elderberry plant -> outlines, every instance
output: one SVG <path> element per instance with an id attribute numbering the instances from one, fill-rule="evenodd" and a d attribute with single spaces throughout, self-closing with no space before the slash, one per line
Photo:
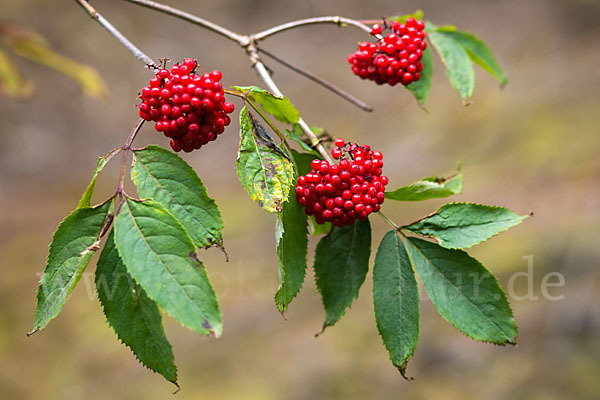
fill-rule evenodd
<path id="1" fill-rule="evenodd" d="M 162 4 L 146 0 L 126 0 L 171 15 L 218 33 L 243 47 L 268 90 L 255 86 L 224 86 L 219 70 L 199 75 L 197 61 L 189 57 L 169 68 L 166 59 L 157 64 L 123 36 L 85 0 L 76 0 L 89 14 L 155 73 L 140 91 L 139 119 L 124 144 L 99 158 L 91 180 L 74 211 L 59 226 L 52 239 L 47 264 L 39 286 L 33 332 L 41 330 L 58 315 L 94 254 L 101 250 L 96 269 L 96 289 L 109 325 L 142 364 L 178 386 L 173 354 L 162 327 L 160 309 L 199 334 L 220 336 L 223 328 L 221 312 L 205 266 L 198 257 L 197 249 L 223 246 L 223 226 L 220 211 L 195 171 L 175 153 L 156 144 L 137 149 L 131 146 L 144 121 L 154 121 L 154 128 L 168 138 L 174 152 L 199 150 L 225 131 L 235 106 L 224 95 L 241 97 L 239 150 L 235 167 L 242 187 L 261 208 L 275 215 L 279 283 L 274 304 L 283 314 L 303 285 L 307 267 L 308 225 L 318 239 L 313 267 L 325 310 L 323 329 L 336 324 L 357 297 L 368 272 L 372 241 L 369 217 L 378 213 L 392 228 L 379 242 L 373 267 L 373 301 L 377 327 L 393 363 L 403 375 L 416 347 L 419 334 L 419 298 L 416 271 L 439 314 L 472 339 L 502 345 L 516 343 L 517 330 L 508 301 L 496 278 L 478 261 L 463 251 L 527 219 L 505 208 L 464 202 L 449 203 L 412 224 L 398 225 L 380 211 L 385 200 L 411 202 L 451 196 L 462 192 L 463 178 L 460 171 L 448 178 L 429 177 L 392 190 L 386 188 L 402 178 L 383 176 L 383 152 L 339 138 L 332 140 L 322 129 L 309 127 L 290 100 L 283 96 L 263 63 L 261 53 L 315 80 L 365 110 L 371 108 L 319 78 L 260 48 L 262 40 L 285 30 L 321 22 L 356 27 L 371 36 L 348 57 L 354 74 L 379 84 L 404 85 L 424 107 L 431 85 L 433 73 L 431 43 L 444 62 L 448 79 L 464 101 L 473 94 L 475 62 L 505 85 L 507 79 L 487 46 L 475 36 L 451 26 L 437 27 L 420 13 L 371 21 L 359 21 L 341 17 L 322 17 L 291 22 L 251 35 L 240 35 L 201 18 Z M 115 194 L 97 205 L 92 204 L 95 182 L 105 165 L 121 152 L 121 171 Z M 130 173 L 138 194 L 125 193 L 123 185 L 129 155 L 134 158 Z M 274 118 L 289 127 L 282 133 L 270 119 Z"/>

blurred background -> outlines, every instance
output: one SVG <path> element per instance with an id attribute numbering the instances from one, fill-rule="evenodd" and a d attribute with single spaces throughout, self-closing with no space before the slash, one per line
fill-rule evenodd
<path id="1" fill-rule="evenodd" d="M 600 280 L 598 235 L 600 219 L 599 97 L 600 79 L 600 3 L 592 0 L 475 1 L 406 0 L 401 3 L 381 0 L 282 1 L 184 0 L 170 3 L 245 34 L 295 19 L 323 15 L 340 15 L 362 19 L 409 13 L 420 7 L 435 24 L 454 24 L 486 40 L 507 74 L 510 83 L 502 90 L 494 79 L 476 67 L 477 81 L 472 105 L 465 107 L 444 76 L 443 67 L 436 56 L 433 87 L 426 114 L 402 87 L 378 87 L 354 77 L 345 59 L 365 34 L 352 28 L 313 26 L 286 32 L 265 41 L 263 47 L 324 77 L 371 104 L 376 111 L 365 113 L 302 77 L 266 60 L 281 88 L 309 123 L 325 127 L 333 136 L 369 143 L 373 148 L 383 150 L 391 189 L 426 176 L 451 174 L 460 159 L 465 177 L 465 191 L 454 199 L 501 205 L 523 214 L 534 211 L 534 218 L 470 251 L 497 275 L 510 298 L 519 330 L 518 347 L 500 347 L 471 341 L 442 319 L 422 292 L 420 341 L 407 373 L 416 380 L 404 381 L 392 365 L 374 325 L 369 274 L 358 299 L 338 324 L 315 339 L 325 317 L 311 271 L 284 320 L 275 308 L 272 297 L 278 286 L 273 216 L 265 213 L 246 196 L 234 172 L 238 138 L 236 119 L 216 143 L 183 157 L 196 169 L 223 212 L 228 264 L 218 249 L 201 253 L 223 308 L 225 331 L 220 340 L 198 336 L 165 316 L 165 328 L 174 348 L 182 388 L 178 399 L 430 399 L 600 399 Z M 17 68 L 34 86 L 31 99 L 19 101 L 0 96 L 0 399 L 139 399 L 170 398 L 173 386 L 138 364 L 106 323 L 93 288 L 93 261 L 61 314 L 45 330 L 29 338 L 35 307 L 35 293 L 51 236 L 59 222 L 74 209 L 99 156 L 122 144 L 137 119 L 136 94 L 150 77 L 149 72 L 72 1 L 0 0 L 0 19 L 29 26 L 45 38 L 58 53 L 95 67 L 107 85 L 103 100 L 86 96 L 75 81 L 42 65 L 14 56 Z M 262 85 L 239 47 L 212 33 L 126 2 L 101 0 L 92 5 L 151 57 L 195 57 L 206 70 L 222 69 L 225 85 Z M 385 213 L 399 223 L 408 223 L 438 208 L 444 201 L 394 204 L 386 202 Z M 113 194 L 118 173 L 117 161 L 106 168 L 99 181 L 95 203 Z M 165 138 L 146 125 L 135 143 L 167 143 Z M 374 248 L 387 229 L 381 218 L 372 217 Z M 543 288 L 543 282 L 560 283 L 558 275 L 562 274 L 565 285 Z"/>

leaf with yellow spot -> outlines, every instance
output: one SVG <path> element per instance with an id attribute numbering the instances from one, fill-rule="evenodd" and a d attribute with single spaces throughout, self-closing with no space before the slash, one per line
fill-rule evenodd
<path id="1" fill-rule="evenodd" d="M 242 185 L 249 195 L 255 201 L 264 209 L 270 212 L 281 212 L 283 202 L 287 200 L 288 194 L 293 182 L 294 172 L 293 165 L 287 156 L 272 140 L 265 129 L 250 114 L 245 106 L 240 113 L 240 143 L 236 165 L 237 174 Z"/>

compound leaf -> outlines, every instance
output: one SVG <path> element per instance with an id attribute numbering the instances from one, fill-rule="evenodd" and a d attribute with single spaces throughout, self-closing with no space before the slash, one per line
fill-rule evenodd
<path id="1" fill-rule="evenodd" d="M 462 192 L 463 186 L 463 176 L 459 169 L 455 175 L 448 178 L 428 177 L 415 182 L 409 185 L 401 187 L 391 192 L 385 192 L 386 199 L 401 201 L 419 201 L 437 198 L 448 197 Z"/>
<path id="2" fill-rule="evenodd" d="M 479 341 L 490 342 L 501 345 L 516 343 L 517 330 L 508 301 L 497 280 L 481 263 L 461 250 L 453 250 L 444 248 L 435 243 L 412 237 L 406 241 L 408 252 L 412 262 L 424 285 L 429 296 L 440 314 L 458 329 L 468 336 Z"/>
<path id="3" fill-rule="evenodd" d="M 376 255 L 373 272 L 373 299 L 377 328 L 390 355 L 390 359 L 404 377 L 407 363 L 413 356 L 419 337 L 419 295 L 416 279 L 404 244 L 396 231 L 392 230 L 385 235 L 380 244 Z"/>
<path id="4" fill-rule="evenodd" d="M 161 147 L 155 145 L 151 145 L 143 149 L 134 151 L 135 159 L 131 172 L 131 176 L 142 198 L 150 198 L 162 204 L 185 228 L 197 247 L 205 248 L 214 245 L 222 246 L 223 223 L 217 204 L 208 195 L 205 187 L 193 168 L 177 155 Z"/>
<path id="5" fill-rule="evenodd" d="M 177 378 L 177 372 L 171 346 L 166 337 L 162 325 L 162 318 L 156 303 L 149 298 L 141 286 L 137 285 L 128 273 L 119 255 L 114 243 L 114 232 L 111 231 L 98 261 L 95 278 L 96 288 L 107 321 L 122 342 L 131 349 L 138 360 L 148 368 L 162 375 L 168 380 L 176 384 Z"/>
<path id="6" fill-rule="evenodd" d="M 290 100 L 283 96 L 279 97 L 271 93 L 266 90 L 256 86 L 234 86 L 234 89 L 244 92 L 249 99 L 259 104 L 264 111 L 272 115 L 281 122 L 290 124 L 297 123 L 299 119 L 299 112 L 290 101 Z"/>
<path id="7" fill-rule="evenodd" d="M 195 245 L 185 229 L 164 206 L 154 200 L 139 201 L 127 199 L 122 205 L 115 219 L 115 244 L 129 273 L 134 279 L 159 306 L 183 325 L 201 334 L 212 333 L 216 336 L 220 336 L 222 329 L 222 321 L 215 293 L 208 279 L 204 265 L 197 259 Z"/>
<path id="8" fill-rule="evenodd" d="M 442 31 L 435 31 L 428 32 L 428 36 L 431 42 L 437 50 L 446 68 L 446 74 L 451 84 L 458 92 L 462 99 L 466 99 L 472 96 L 475 83 L 475 76 L 472 62 L 469 56 L 463 46 L 453 38 Z"/>
<path id="9" fill-rule="evenodd" d="M 283 202 L 287 200 L 290 189 L 293 183 L 294 170 L 292 162 L 288 158 L 275 144 L 266 139 L 259 131 L 264 129 L 249 113 L 245 106 L 240 113 L 240 145 L 236 162 L 236 169 L 240 182 L 251 198 L 255 201 L 264 209 L 270 212 L 281 212 Z"/>
<path id="10" fill-rule="evenodd" d="M 341 227 L 334 226 L 330 233 L 319 241 L 316 250 L 314 264 L 317 288 L 321 294 L 326 313 L 326 319 L 323 328 L 334 325 L 344 314 L 346 310 L 358 296 L 359 290 L 365 279 L 368 270 L 371 242 L 371 228 L 368 220 L 363 221 L 357 220 L 353 225 Z"/>
<path id="11" fill-rule="evenodd" d="M 443 206 L 434 214 L 422 220 L 407 226 L 406 229 L 417 234 L 435 237 L 444 248 L 468 248 L 486 240 L 493 236 L 521 223 L 527 216 L 520 216 L 507 208 L 470 203 L 450 203 Z"/>
<path id="12" fill-rule="evenodd" d="M 83 274 L 92 257 L 99 248 L 99 238 L 106 221 L 112 202 L 108 201 L 103 204 L 93 208 L 89 207 L 79 208 L 69 215 L 59 226 L 53 237 L 50 247 L 46 267 L 38 288 L 37 299 L 37 307 L 34 322 L 34 331 L 44 329 L 49 322 L 59 314 L 68 298 Z"/>

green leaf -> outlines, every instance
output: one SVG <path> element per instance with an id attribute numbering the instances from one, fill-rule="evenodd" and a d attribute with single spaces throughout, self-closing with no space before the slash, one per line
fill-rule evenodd
<path id="1" fill-rule="evenodd" d="M 466 51 L 461 44 L 443 32 L 433 31 L 427 34 L 431 42 L 438 52 L 446 68 L 446 74 L 451 84 L 458 92 L 462 99 L 466 99 L 472 96 L 475 83 L 475 78 L 473 65 Z"/>
<path id="2" fill-rule="evenodd" d="M 309 218 L 311 234 L 314 237 L 322 235 L 327 234 L 331 231 L 332 227 L 332 225 L 330 222 L 326 222 L 322 224 L 317 223 L 315 218 L 312 214 Z"/>
<path id="3" fill-rule="evenodd" d="M 430 47 L 427 47 L 423 53 L 421 61 L 423 65 L 423 69 L 420 73 L 421 75 L 420 80 L 413 82 L 405 87 L 410 91 L 411 91 L 421 106 L 424 106 L 425 103 L 430 91 L 432 83 L 433 71 L 433 64 L 432 53 Z"/>
<path id="4" fill-rule="evenodd" d="M 112 202 L 108 201 L 103 204 L 93 208 L 87 207 L 77 209 L 66 218 L 59 226 L 53 237 L 50 247 L 47 263 L 44 273 L 39 285 L 37 296 L 37 307 L 34 322 L 34 332 L 45 328 L 49 322 L 59 314 L 68 298 L 83 274 L 92 257 L 99 248 L 99 237 L 108 215 Z"/>
<path id="5" fill-rule="evenodd" d="M 279 261 L 278 272 L 280 285 L 275 295 L 275 302 L 280 312 L 285 312 L 289 304 L 300 290 L 303 284 L 305 276 L 307 264 L 306 260 L 308 240 L 307 223 L 307 217 L 302 206 L 296 201 L 294 192 L 290 192 L 290 199 L 284 203 L 282 213 L 278 215 L 276 228 L 277 256 Z"/>
<path id="6" fill-rule="evenodd" d="M 298 176 L 303 175 L 310 173 L 312 169 L 311 162 L 316 158 L 314 154 L 310 153 L 301 153 L 291 148 L 291 154 Z"/>
<path id="7" fill-rule="evenodd" d="M 242 185 L 252 199 L 258 203 L 261 207 L 270 212 L 281 212 L 283 202 L 287 200 L 288 194 L 293 183 L 294 170 L 293 165 L 281 150 L 256 131 L 264 129 L 249 113 L 245 106 L 240 112 L 240 145 L 236 162 L 236 171 Z"/>
<path id="8" fill-rule="evenodd" d="M 419 201 L 437 198 L 448 197 L 462 192 L 463 186 L 463 176 L 459 168 L 457 172 L 454 176 L 448 178 L 428 177 L 406 186 L 401 187 L 391 192 L 385 192 L 386 199 L 401 201 Z"/>
<path id="9" fill-rule="evenodd" d="M 490 342 L 501 345 L 516 343 L 517 330 L 508 301 L 497 280 L 481 263 L 461 250 L 445 249 L 437 244 L 416 238 L 409 238 L 406 242 L 409 255 L 415 268 L 423 282 L 429 296 L 440 314 L 457 328 L 468 336 L 479 341 Z"/>
<path id="10" fill-rule="evenodd" d="M 131 349 L 138 360 L 148 368 L 162 375 L 169 381 L 176 383 L 177 379 L 177 373 L 171 346 L 166 337 L 162 325 L 162 317 L 156 304 L 150 299 L 142 288 L 136 284 L 127 271 L 119 255 L 114 243 L 114 232 L 111 231 L 98 261 L 97 266 L 95 280 L 98 296 L 108 323 L 114 330 L 120 340 Z"/>
<path id="11" fill-rule="evenodd" d="M 128 199 L 122 203 L 120 211 L 115 219 L 115 243 L 121 257 L 129 273 L 154 301 L 170 315 L 187 327 L 201 334 L 213 333 L 218 337 L 222 331 L 222 321 L 215 294 L 209 282 L 204 265 L 197 258 L 195 246 L 184 227 L 159 203 L 152 200 L 140 201 Z"/>
<path id="12" fill-rule="evenodd" d="M 377 328 L 390 355 L 390 359 L 404 377 L 407 363 L 413 356 L 419 337 L 419 295 L 416 279 L 405 246 L 396 231 L 392 230 L 385 235 L 380 244 L 376 255 L 373 272 L 373 299 Z"/>
<path id="13" fill-rule="evenodd" d="M 317 288 L 321 294 L 326 313 L 326 320 L 322 329 L 333 325 L 344 315 L 346 310 L 358 296 L 360 288 L 365 279 L 368 270 L 371 242 L 371 228 L 368 220 L 362 221 L 358 220 L 351 226 L 345 226 L 341 228 L 334 226 L 331 232 L 320 240 L 316 249 L 314 264 Z"/>
<path id="14" fill-rule="evenodd" d="M 177 155 L 159 146 L 151 145 L 143 149 L 134 151 L 135 157 L 131 176 L 142 198 L 150 198 L 162 204 L 185 228 L 197 247 L 204 248 L 213 245 L 222 246 L 223 223 L 217 204 L 208 195 L 205 187 L 193 168 Z"/>
<path id="15" fill-rule="evenodd" d="M 242 92 L 246 93 L 247 98 L 259 104 L 264 111 L 272 115 L 281 122 L 290 124 L 297 123 L 299 119 L 299 112 L 289 100 L 285 97 L 278 97 L 264 89 L 256 86 L 234 86 L 233 88 Z"/>
<path id="16" fill-rule="evenodd" d="M 422 10 L 418 9 L 414 13 L 405 15 L 388 17 L 387 20 L 392 21 L 398 21 L 402 23 L 406 22 L 407 18 L 412 17 L 418 20 L 423 18 L 424 14 Z"/>
<path id="17" fill-rule="evenodd" d="M 422 235 L 435 237 L 444 248 L 468 248 L 486 240 L 493 236 L 519 224 L 529 216 L 520 216 L 507 208 L 470 203 L 450 203 L 441 207 L 436 213 L 404 228 L 414 233 Z"/>
<path id="18" fill-rule="evenodd" d="M 96 166 L 93 172 L 91 181 L 83 194 L 78 204 L 78 208 L 89 207 L 91 204 L 92 197 L 94 193 L 95 188 L 95 184 L 99 175 L 106 165 L 116 154 L 123 149 L 119 147 L 114 149 L 108 153 L 104 156 L 98 158 Z"/>
<path id="19" fill-rule="evenodd" d="M 470 33 L 458 30 L 454 27 L 441 27 L 436 30 L 451 38 L 462 45 L 467 52 L 471 60 L 493 76 L 503 85 L 507 84 L 508 80 L 499 64 L 486 44 L 481 39 Z"/>
<path id="20" fill-rule="evenodd" d="M 319 158 L 321 157 L 317 150 L 314 149 L 306 143 L 303 139 L 305 136 L 304 132 L 299 124 L 293 124 L 293 128 L 291 131 L 286 129 L 285 132 L 286 137 L 298 143 L 301 147 L 304 150 Z M 324 130 L 321 128 L 315 127 L 311 127 L 311 130 L 317 135 Z"/>
<path id="21" fill-rule="evenodd" d="M 300 153 L 292 148 L 291 151 L 292 159 L 295 165 L 297 172 L 298 176 L 308 174 L 312 170 L 311 163 L 315 158 L 315 155 L 311 153 Z M 330 222 L 325 222 L 324 224 L 320 224 L 316 223 L 315 217 L 311 215 L 308 218 L 310 230 L 312 237 L 330 233 L 332 225 Z M 292 196 L 289 201 L 296 201 Z M 320 158 L 318 155 L 316 158 Z"/>

